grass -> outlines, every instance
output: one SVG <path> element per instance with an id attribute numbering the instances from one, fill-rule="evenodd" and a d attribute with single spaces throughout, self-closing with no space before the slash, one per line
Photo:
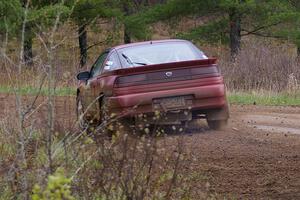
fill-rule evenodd
<path id="1" fill-rule="evenodd" d="M 255 105 L 277 106 L 300 106 L 300 93 L 296 94 L 281 93 L 259 92 L 229 92 L 228 95 L 229 102 L 232 104 L 245 105 L 250 105 L 257 104 Z M 76 88 L 66 87 L 58 87 L 55 91 L 55 96 L 72 96 L 76 95 Z M 39 93 L 39 89 L 31 86 L 25 86 L 19 89 L 20 95 L 35 95 Z M 13 88 L 8 86 L 0 86 L 0 93 L 13 93 Z M 47 88 L 42 88 L 40 94 L 41 95 L 47 95 L 48 93 Z"/>
<path id="2" fill-rule="evenodd" d="M 76 95 L 76 90 L 75 88 L 67 87 L 59 87 L 55 89 L 54 94 L 56 96 L 71 96 Z M 20 88 L 19 89 L 19 93 L 22 95 L 37 95 L 39 92 L 39 88 L 34 87 L 30 86 L 25 86 Z M 0 93 L 14 93 L 14 91 L 12 87 L 8 86 L 0 86 Z M 42 88 L 40 92 L 40 95 L 47 95 L 48 93 L 48 89 L 46 88 Z"/>
<path id="3" fill-rule="evenodd" d="M 253 104 L 257 105 L 276 106 L 300 106 L 300 93 L 296 94 L 281 93 L 277 93 L 259 92 L 260 93 L 252 92 L 234 92 L 228 94 L 228 98 L 230 102 L 230 103 L 234 104 L 249 105 Z"/>

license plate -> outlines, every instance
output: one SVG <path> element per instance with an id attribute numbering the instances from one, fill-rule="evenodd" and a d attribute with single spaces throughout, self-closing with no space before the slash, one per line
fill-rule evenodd
<path id="1" fill-rule="evenodd" d="M 185 107 L 186 105 L 185 98 L 183 97 L 171 97 L 173 98 L 168 98 L 160 99 L 160 104 L 163 108 L 168 109 L 178 108 Z"/>

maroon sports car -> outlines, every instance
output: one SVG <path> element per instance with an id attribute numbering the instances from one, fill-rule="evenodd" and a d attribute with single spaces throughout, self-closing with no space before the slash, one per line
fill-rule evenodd
<path id="1" fill-rule="evenodd" d="M 77 90 L 77 113 L 81 123 L 87 125 L 99 125 L 105 120 L 116 117 L 128 120 L 135 125 L 142 123 L 153 124 L 176 124 L 201 118 L 206 118 L 210 128 L 215 129 L 220 129 L 223 125 L 227 123 L 229 116 L 228 106 L 226 98 L 224 82 L 215 58 L 209 58 L 201 51 L 189 41 L 181 40 L 160 40 L 128 44 L 114 47 L 107 50 L 101 54 L 93 65 L 90 71 L 81 72 L 77 76 L 79 82 L 79 86 Z"/>

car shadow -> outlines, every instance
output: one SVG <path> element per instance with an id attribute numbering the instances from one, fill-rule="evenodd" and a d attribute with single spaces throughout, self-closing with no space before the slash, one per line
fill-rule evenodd
<path id="1" fill-rule="evenodd" d="M 185 135 L 185 136 L 189 135 L 191 136 L 197 134 L 207 134 L 211 133 L 212 130 L 209 128 L 205 120 L 199 120 L 195 121 L 180 125 L 156 125 L 151 131 L 151 135 L 154 136 L 174 136 Z"/>

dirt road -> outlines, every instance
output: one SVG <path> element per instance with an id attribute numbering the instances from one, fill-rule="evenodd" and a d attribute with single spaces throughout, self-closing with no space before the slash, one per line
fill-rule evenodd
<path id="1" fill-rule="evenodd" d="M 187 142 L 190 146 L 197 159 L 196 161 L 191 160 L 191 164 L 192 170 L 201 172 L 207 176 L 208 190 L 213 193 L 222 194 L 221 196 L 231 197 L 241 199 L 300 199 L 300 108 L 292 107 L 273 107 L 251 106 L 231 106 L 231 118 L 229 127 L 223 131 L 211 131 L 205 129 L 199 133 L 194 134 L 187 138 Z"/>
<path id="2" fill-rule="evenodd" d="M 187 173 L 194 176 L 194 184 L 192 192 L 192 197 L 203 196 L 204 192 L 214 195 L 218 198 L 222 197 L 238 199 L 300 199 L 300 107 L 274 107 L 252 106 L 242 106 L 232 105 L 230 124 L 226 130 L 222 131 L 212 131 L 208 129 L 206 124 L 202 122 L 201 129 L 184 135 L 186 150 L 189 155 L 184 167 Z M 56 111 L 57 127 L 61 129 L 67 129 L 72 126 L 74 119 L 74 102 L 73 98 L 66 98 L 60 97 L 56 99 Z M 0 114 L 3 120 L 6 115 L 11 115 L 14 104 L 13 97 L 1 95 L 0 102 L 2 112 Z M 46 107 L 41 106 L 41 110 L 36 112 L 39 120 L 46 116 L 45 112 Z M 172 143 L 172 137 L 178 136 L 170 136 L 169 139 Z M 44 101 L 40 98 L 39 103 Z"/>
<path id="3" fill-rule="evenodd" d="M 204 171 L 209 175 L 209 190 L 226 196 L 241 199 L 300 199 L 300 108 L 286 107 L 237 106 L 231 106 L 231 124 L 226 130 L 217 132 L 207 130 L 193 135 L 187 138 L 188 142 L 193 150 L 197 155 L 197 163 L 192 162 L 195 170 Z"/>

